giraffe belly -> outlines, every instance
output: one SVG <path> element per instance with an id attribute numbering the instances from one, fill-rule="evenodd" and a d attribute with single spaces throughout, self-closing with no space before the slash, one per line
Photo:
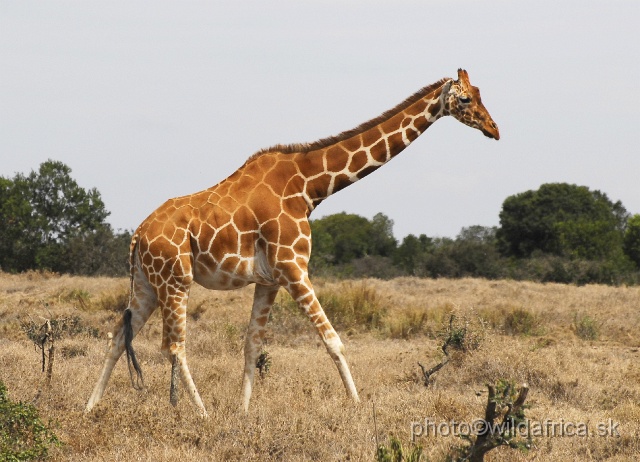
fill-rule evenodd
<path id="1" fill-rule="evenodd" d="M 236 256 L 228 257 L 220 264 L 216 262 L 212 264 L 210 259 L 196 258 L 194 268 L 194 281 L 206 288 L 213 290 L 231 290 L 240 288 L 252 283 L 257 283 L 267 285 L 273 285 L 275 282 L 266 267 L 260 252 L 256 256 L 248 258 L 241 258 Z M 202 260 L 209 260 L 206 263 Z"/>
<path id="2" fill-rule="evenodd" d="M 205 272 L 197 272 L 194 276 L 195 282 L 208 289 L 213 290 L 231 290 L 243 287 L 253 282 L 257 282 L 247 278 L 231 274 L 221 271 L 207 271 Z"/>

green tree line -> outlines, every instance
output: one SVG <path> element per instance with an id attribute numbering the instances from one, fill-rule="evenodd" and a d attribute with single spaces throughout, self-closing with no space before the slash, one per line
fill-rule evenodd
<path id="1" fill-rule="evenodd" d="M 640 282 L 640 214 L 630 215 L 620 201 L 612 202 L 605 193 L 582 186 L 563 183 L 553 183 L 506 198 L 503 203 L 498 227 L 471 226 L 463 228 L 455 238 L 408 235 L 399 242 L 393 235 L 393 220 L 380 213 L 369 219 L 355 214 L 339 213 L 311 221 L 313 247 L 310 268 L 313 274 L 335 277 L 370 277 L 389 278 L 406 275 L 437 278 L 481 277 L 491 279 L 507 278 L 548 282 L 577 283 L 635 284 Z M 117 232 L 105 221 L 109 214 L 96 188 L 85 190 L 71 177 L 71 169 L 61 162 L 49 160 L 28 175 L 17 174 L 12 178 L 0 177 L 0 270 L 7 272 L 41 270 L 84 275 L 124 275 L 128 273 L 128 247 L 131 235 L 129 231 Z"/>
<path id="2" fill-rule="evenodd" d="M 311 221 L 314 240 L 311 267 L 314 272 L 332 276 L 389 278 L 404 275 L 423 277 L 479 277 L 491 279 L 506 278 L 547 282 L 576 283 L 637 284 L 640 280 L 640 215 L 630 215 L 620 201 L 612 202 L 605 193 L 582 186 L 563 183 L 543 184 L 540 188 L 508 197 L 502 205 L 499 227 L 472 226 L 463 228 L 455 238 L 408 235 L 399 243 L 393 236 L 393 221 L 380 213 L 371 220 L 352 214 L 342 213 Z"/>
<path id="3" fill-rule="evenodd" d="M 131 236 L 129 232 L 115 232 L 105 220 L 109 215 L 97 189 L 84 190 L 71 176 L 71 169 L 61 162 L 49 160 L 40 165 L 39 169 L 25 176 L 19 173 L 12 178 L 0 177 L 0 270 L 7 272 L 20 272 L 28 270 L 45 270 L 63 273 L 90 275 L 123 275 L 128 273 L 128 244 Z"/>

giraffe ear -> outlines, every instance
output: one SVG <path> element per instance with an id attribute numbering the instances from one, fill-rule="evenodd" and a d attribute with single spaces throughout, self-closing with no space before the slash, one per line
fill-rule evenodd
<path id="1" fill-rule="evenodd" d="M 469 77 L 467 71 L 463 69 L 458 69 L 458 80 L 466 85 L 469 85 Z"/>

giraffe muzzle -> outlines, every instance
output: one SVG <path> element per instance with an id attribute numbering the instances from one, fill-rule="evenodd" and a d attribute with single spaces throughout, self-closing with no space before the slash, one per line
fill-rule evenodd
<path id="1" fill-rule="evenodd" d="M 501 139 L 500 138 L 499 130 L 497 126 L 494 122 L 492 122 L 486 126 L 481 130 L 484 135 L 490 138 L 497 140 Z"/>

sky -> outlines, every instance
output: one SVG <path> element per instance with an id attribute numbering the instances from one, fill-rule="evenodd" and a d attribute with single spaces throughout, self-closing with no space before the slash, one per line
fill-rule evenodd
<path id="1" fill-rule="evenodd" d="M 324 201 L 310 217 L 316 218 L 343 211 L 371 218 L 380 211 L 392 219 L 398 240 L 411 233 L 454 238 L 464 226 L 498 226 L 502 202 L 509 196 L 552 182 L 566 182 L 604 191 L 612 201 L 620 200 L 630 213 L 640 213 L 640 26 L 640 3 L 636 0 L 548 0 L 521 2 L 504 0 L 284 1 L 60 1 L 0 0 L 0 176 L 11 179 L 18 171 L 27 174 L 49 159 L 65 162 L 82 188 L 97 188 L 111 214 L 108 220 L 116 230 L 133 229 L 166 199 L 209 188 L 234 172 L 255 151 L 279 143 L 310 142 L 348 130 L 392 107 L 421 88 L 465 68 L 500 130 L 501 140 L 494 141 L 448 117 L 439 120 L 401 154 L 373 174 Z"/>

